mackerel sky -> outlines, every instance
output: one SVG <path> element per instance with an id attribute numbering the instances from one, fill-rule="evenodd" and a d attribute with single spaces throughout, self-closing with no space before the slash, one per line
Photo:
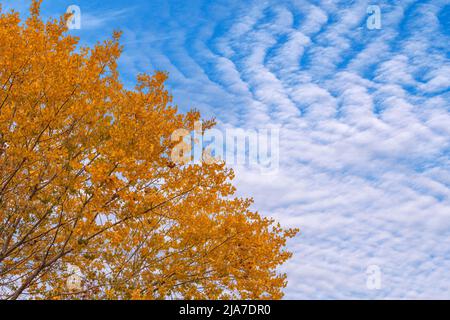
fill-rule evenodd
<path id="1" fill-rule="evenodd" d="M 287 245 L 295 256 L 281 268 L 288 274 L 287 299 L 381 298 L 450 298 L 450 0 L 406 1 L 241 1 L 88 0 L 45 0 L 42 7 L 44 17 L 59 17 L 70 4 L 81 8 L 81 29 L 69 32 L 79 37 L 82 44 L 91 44 L 109 38 L 114 30 L 122 30 L 124 51 L 119 63 L 122 79 L 131 88 L 138 73 L 164 70 L 169 72 L 168 87 L 181 112 L 197 107 L 205 118 L 216 117 L 219 128 L 257 129 L 272 126 L 280 127 L 280 166 L 277 174 L 265 175 L 251 167 L 236 167 L 236 183 L 240 196 L 252 196 L 255 200 L 254 209 L 281 222 L 283 226 L 300 227 L 301 233 Z M 368 29 L 367 19 L 372 16 L 367 10 L 372 4 L 380 7 L 381 29 Z M 25 15 L 30 1 L 2 1 L 3 12 L 13 8 Z M 377 289 L 367 284 L 374 266 L 381 276 L 381 287 Z"/>

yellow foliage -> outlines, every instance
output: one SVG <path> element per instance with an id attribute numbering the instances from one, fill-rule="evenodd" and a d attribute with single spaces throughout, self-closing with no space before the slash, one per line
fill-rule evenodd
<path id="1" fill-rule="evenodd" d="M 135 90 L 126 90 L 118 78 L 117 61 L 120 55 L 119 33 L 115 33 L 111 40 L 89 47 L 77 48 L 78 39 L 66 34 L 65 19 L 42 22 L 39 11 L 40 1 L 33 1 L 30 16 L 23 24 L 16 12 L 0 15 L 0 298 L 88 299 L 245 298 L 280 298 L 286 282 L 285 275 L 276 272 L 276 268 L 290 257 L 290 253 L 284 251 L 286 240 L 295 235 L 296 230 L 284 230 L 273 222 L 249 210 L 251 200 L 233 198 L 234 188 L 230 182 L 234 175 L 221 161 L 198 165 L 176 165 L 168 161 L 175 144 L 169 139 L 174 131 L 180 129 L 192 131 L 200 116 L 196 110 L 182 115 L 171 104 L 171 97 L 163 86 L 168 74 L 157 72 L 153 75 L 139 75 Z M 66 285 L 68 264 L 77 266 L 81 270 L 82 286 L 79 292 L 69 292 Z"/>

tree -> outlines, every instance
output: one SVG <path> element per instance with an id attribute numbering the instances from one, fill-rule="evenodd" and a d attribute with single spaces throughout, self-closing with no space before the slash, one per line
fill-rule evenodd
<path id="1" fill-rule="evenodd" d="M 175 129 L 191 130 L 201 116 L 194 110 L 182 115 L 171 104 L 171 98 L 164 86 L 167 75 L 162 72 L 139 76 L 134 90 L 125 89 L 119 78 L 116 64 L 120 54 L 119 33 L 115 33 L 112 39 L 94 46 L 77 48 L 78 39 L 67 34 L 65 23 L 69 16 L 44 22 L 40 16 L 40 1 L 34 0 L 31 6 L 29 18 L 23 23 L 16 12 L 3 13 L 0 18 L 0 297 L 8 299 L 42 298 L 47 299 L 156 299 L 179 298 L 281 298 L 286 276 L 277 272 L 277 267 L 292 255 L 284 249 L 287 239 L 294 236 L 298 230 L 282 229 L 279 224 L 250 210 L 251 200 L 233 197 L 235 190 L 231 183 L 233 172 L 220 162 L 187 165 L 170 161 L 170 155 L 176 143 L 170 139 Z M 206 128 L 214 123 L 206 120 Z"/>

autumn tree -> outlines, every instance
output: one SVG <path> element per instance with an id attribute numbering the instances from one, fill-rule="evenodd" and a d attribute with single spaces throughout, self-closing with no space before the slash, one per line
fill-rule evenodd
<path id="1" fill-rule="evenodd" d="M 170 155 L 175 145 L 170 136 L 177 129 L 193 130 L 194 122 L 201 120 L 197 110 L 181 115 L 171 103 L 171 98 L 164 86 L 167 74 L 139 75 L 134 90 L 125 89 L 119 78 L 117 63 L 121 50 L 118 32 L 112 39 L 91 47 L 79 47 L 77 38 L 67 34 L 65 16 L 58 20 L 43 21 L 40 15 L 40 1 L 32 1 L 29 18 L 22 22 L 17 12 L 3 13 L 0 17 L 0 297 L 4 299 L 91 299 L 250 298 L 280 298 L 287 278 L 276 270 L 291 254 L 284 249 L 287 238 L 295 236 L 296 230 L 285 230 L 273 221 L 250 210 L 251 200 L 233 197 L 235 189 L 230 182 L 234 173 L 221 162 L 188 165 L 171 161 Z M 74 288 L 66 284 L 72 269 L 73 265 L 80 271 L 81 286 Z"/>

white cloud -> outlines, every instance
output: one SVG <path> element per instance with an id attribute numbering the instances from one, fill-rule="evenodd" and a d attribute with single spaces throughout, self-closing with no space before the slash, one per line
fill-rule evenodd
<path id="1" fill-rule="evenodd" d="M 202 19 L 189 19 L 189 12 L 183 16 L 190 24 L 179 17 L 162 23 L 163 29 L 124 30 L 126 49 L 121 61 L 126 73 L 132 74 L 157 68 L 169 71 L 171 91 L 182 110 L 197 106 L 206 117 L 215 116 L 222 127 L 260 128 L 281 125 L 280 169 L 277 175 L 265 176 L 254 168 L 238 168 L 236 181 L 240 195 L 254 196 L 256 209 L 281 221 L 284 225 L 301 227 L 301 235 L 288 243 L 295 256 L 282 268 L 288 272 L 287 298 L 448 298 L 450 293 L 450 126 L 449 67 L 444 38 L 437 15 L 446 1 L 434 1 L 423 4 L 411 0 L 380 5 L 382 14 L 382 30 L 365 30 L 367 1 L 302 1 L 229 3 L 224 9 L 205 2 L 193 7 Z M 366 286 L 366 268 L 374 263 L 382 269 L 382 289 L 371 291 Z M 111 20 L 123 15 L 119 13 L 87 18 L 87 26 L 94 30 Z"/>

